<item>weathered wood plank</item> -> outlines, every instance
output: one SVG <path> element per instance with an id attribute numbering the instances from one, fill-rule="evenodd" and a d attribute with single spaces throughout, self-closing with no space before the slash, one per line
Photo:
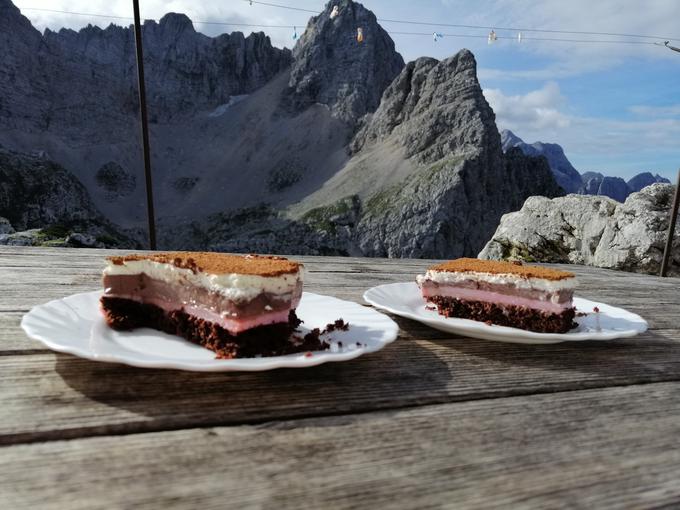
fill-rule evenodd
<path id="1" fill-rule="evenodd" d="M 0 266 L 18 269 L 49 266 L 61 268 L 84 267 L 103 268 L 104 258 L 111 255 L 119 255 L 131 252 L 124 250 L 110 250 L 53 248 L 13 247 L 0 246 Z M 357 272 L 380 270 L 384 267 L 394 267 L 398 269 L 405 267 L 422 267 L 433 263 L 435 261 L 423 259 L 396 259 L 302 256 L 289 256 L 311 266 L 322 264 L 330 268 L 330 270 Z"/>
<path id="2" fill-rule="evenodd" d="M 680 503 L 680 451 L 676 445 L 680 430 L 680 384 L 672 383 L 488 400 L 417 408 L 406 410 L 268 423 L 257 426 L 225 427 L 95 438 L 0 448 L 0 498 L 3 508 L 21 509 L 174 508 L 445 508 L 626 508 L 677 507 Z"/>
<path id="3" fill-rule="evenodd" d="M 301 370 L 290 369 L 256 373 L 206 374 L 142 369 L 83 360 L 66 355 L 40 354 L 29 356 L 0 356 L 0 444 L 46 440 L 58 438 L 172 429 L 219 424 L 251 423 L 266 420 L 356 412 L 487 398 L 680 380 L 680 333 L 676 330 L 657 330 L 642 338 L 607 342 L 570 343 L 547 346 L 525 346 L 451 337 L 408 320 L 399 319 L 403 337 L 382 351 L 345 363 L 334 363 Z"/>
<path id="4" fill-rule="evenodd" d="M 0 277 L 4 287 L 0 297 L 0 311 L 28 310 L 31 306 L 73 293 L 99 289 L 103 254 L 88 257 L 89 262 L 81 267 L 53 267 L 47 258 L 35 255 L 37 266 L 19 271 L 4 265 L 7 261 L 0 258 Z M 411 280 L 428 266 L 429 262 L 418 262 L 408 265 L 406 261 L 397 266 L 393 260 L 388 264 L 370 259 L 352 259 L 356 267 L 349 271 L 334 270 L 332 266 L 336 257 L 327 262 L 307 262 L 306 288 L 311 291 L 321 291 L 359 301 L 365 289 L 380 284 Z M 577 266 L 570 268 L 577 273 L 581 284 L 579 294 L 589 298 L 607 300 L 615 304 L 633 307 L 637 305 L 653 310 L 655 305 L 680 304 L 680 299 L 675 279 L 669 279 L 609 271 L 592 272 L 590 268 Z M 665 318 L 668 314 L 666 310 L 659 310 L 659 316 Z M 66 250 L 69 254 L 68 259 L 79 250 Z M 660 324 L 652 327 L 665 327 Z M 649 293 L 654 293 L 651 300 Z M 352 289 L 349 293 L 342 291 Z"/>
<path id="5" fill-rule="evenodd" d="M 70 268 L 84 266 L 97 271 L 102 267 L 103 259 L 107 256 L 136 252 L 127 250 L 114 250 L 21 247 L 0 246 L 0 267 L 49 267 Z M 321 265 L 328 271 L 377 272 L 383 272 L 385 267 L 390 267 L 394 266 L 391 272 L 403 272 L 402 268 L 423 268 L 437 261 L 425 259 L 400 259 L 312 256 L 290 256 L 305 263 L 310 270 L 315 270 L 315 265 Z M 672 286 L 676 280 L 672 278 L 660 278 L 654 275 L 649 275 L 607 270 L 595 267 L 585 266 L 576 266 L 568 264 L 551 264 L 551 266 L 569 270 L 578 270 L 580 275 L 590 275 L 603 281 L 608 280 L 625 280 L 630 276 L 648 281 L 655 285 Z"/>
<path id="6" fill-rule="evenodd" d="M 28 340 L 18 326 L 22 312 L 35 304 L 73 293 L 97 289 L 104 250 L 57 250 L 0 248 L 0 278 L 10 282 L 0 294 L 0 393 L 0 442 L 31 441 L 58 437 L 152 430 L 224 423 L 241 423 L 289 417 L 351 412 L 539 392 L 558 391 L 680 379 L 680 329 L 677 316 L 680 300 L 673 280 L 575 267 L 586 296 L 625 306 L 649 319 L 653 330 L 638 338 L 607 343 L 570 344 L 551 346 L 518 346 L 457 338 L 404 319 L 397 319 L 403 331 L 399 340 L 383 352 L 352 362 L 303 370 L 283 370 L 261 374 L 216 374 L 206 375 L 142 370 L 114 365 L 106 365 L 44 353 L 39 343 Z M 405 279 L 430 264 L 426 261 L 386 261 L 315 257 L 303 258 L 309 269 L 306 289 L 358 301 L 368 286 Z M 20 272 L 2 265 L 21 259 L 33 264 Z M 52 267 L 46 253 L 65 267 Z M 206 395 L 205 387 L 218 388 Z M 361 273 L 366 267 L 376 272 Z M 335 263 L 337 272 L 327 269 Z M 307 389 L 300 395 L 301 383 Z"/>
<path id="7" fill-rule="evenodd" d="M 22 354 L 28 351 L 32 353 L 43 352 L 51 352 L 39 342 L 28 338 L 20 327 L 20 323 L 24 312 L 2 312 L 0 315 L 0 355 Z"/>

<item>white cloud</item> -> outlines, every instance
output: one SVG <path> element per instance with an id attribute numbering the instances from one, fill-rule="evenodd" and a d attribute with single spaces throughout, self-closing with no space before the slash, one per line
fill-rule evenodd
<path id="1" fill-rule="evenodd" d="M 680 116 L 680 104 L 672 104 L 674 105 L 660 106 L 634 105 L 629 108 L 628 110 L 637 115 L 644 116 L 660 117 L 675 116 Z"/>
<path id="2" fill-rule="evenodd" d="M 559 143 L 565 150 L 567 156 L 579 171 L 596 170 L 608 174 L 619 174 L 623 176 L 631 176 L 644 169 L 661 170 L 658 166 L 660 158 L 671 159 L 677 155 L 678 140 L 680 136 L 680 118 L 668 118 L 663 115 L 677 115 L 678 105 L 659 107 L 640 105 L 630 108 L 636 112 L 651 117 L 631 120 L 572 115 L 569 111 L 567 102 L 556 83 L 548 82 L 541 88 L 522 95 L 506 95 L 499 89 L 485 89 L 484 94 L 496 114 L 498 129 L 509 129 L 528 143 L 538 141 Z"/>
<path id="3" fill-rule="evenodd" d="M 293 47 L 292 29 L 268 27 L 247 27 L 235 25 L 202 24 L 197 21 L 242 23 L 265 25 L 287 25 L 299 22 L 298 33 L 304 30 L 310 15 L 303 13 L 293 13 L 283 10 L 274 9 L 242 1 L 220 2 L 193 2 L 185 0 L 145 0 L 140 7 L 142 19 L 153 19 L 157 21 L 168 12 L 184 13 L 193 21 L 196 30 L 211 36 L 238 31 L 248 34 L 252 32 L 264 31 L 269 35 L 274 45 L 280 47 Z M 128 0 L 12 0 L 39 31 L 43 31 L 46 27 L 56 31 L 63 27 L 78 30 L 89 23 L 103 27 L 107 26 L 111 23 L 124 26 L 132 24 L 132 3 Z M 75 13 L 100 14 L 128 18 L 121 19 L 50 12 L 55 10 Z M 25 8 L 33 8 L 48 9 L 52 11 L 40 11 Z"/>
<path id="4" fill-rule="evenodd" d="M 564 29 L 568 27 L 568 30 L 601 32 L 613 34 L 638 34 L 655 36 L 651 39 L 634 39 L 641 42 L 655 42 L 661 40 L 656 38 L 679 36 L 677 22 L 679 12 L 677 0 L 647 0 L 643 2 L 629 2 L 623 3 L 618 0 L 571 0 L 567 2 L 548 2 L 537 0 L 498 0 L 495 4 L 512 16 L 507 22 L 515 20 L 530 28 Z M 572 44 L 570 51 L 562 60 L 569 60 L 569 54 L 579 57 L 584 55 L 608 58 L 628 58 L 635 55 L 664 56 L 671 58 L 671 52 L 664 48 L 648 45 L 606 44 L 597 45 L 585 44 Z M 539 45 L 540 51 L 559 57 L 564 48 L 545 43 Z M 579 39 L 590 39 L 590 36 L 566 34 L 536 34 L 537 37 L 545 37 Z M 615 40 L 628 39 L 619 35 L 603 35 L 592 38 L 607 40 Z"/>
<path id="5" fill-rule="evenodd" d="M 475 23 L 531 29 L 582 31 L 615 34 L 637 34 L 654 36 L 650 38 L 636 38 L 620 35 L 600 35 L 524 32 L 522 43 L 516 42 L 517 31 L 495 28 L 499 36 L 512 37 L 511 41 L 500 39 L 492 48 L 498 54 L 512 55 L 519 52 L 547 59 L 544 69 L 519 69 L 505 70 L 489 68 L 480 69 L 480 79 L 515 79 L 538 80 L 555 79 L 614 68 L 634 59 L 657 60 L 666 61 L 673 65 L 677 65 L 678 54 L 653 44 L 668 38 L 680 39 L 677 21 L 680 16 L 680 5 L 677 0 L 648 0 L 644 2 L 621 2 L 617 0 L 579 0 L 559 1 L 529 0 L 496 0 L 476 15 L 468 14 L 461 23 Z M 611 41 L 597 44 L 577 42 L 543 41 L 531 40 L 532 36 L 538 38 Z M 629 44 L 610 42 L 623 40 L 632 41 L 640 44 Z"/>
<path id="6" fill-rule="evenodd" d="M 567 128 L 570 124 L 570 119 L 558 109 L 566 103 L 565 98 L 561 95 L 559 87 L 556 82 L 548 82 L 542 88 L 523 95 L 505 95 L 500 89 L 484 89 L 484 95 L 496 114 L 498 124 L 512 130 L 529 127 L 533 130 L 539 130 L 543 132 L 553 132 L 560 129 Z"/>
<path id="7" fill-rule="evenodd" d="M 523 69 L 519 68 L 511 69 L 499 69 L 487 67 L 482 67 L 478 69 L 478 76 L 481 81 L 514 80 L 538 81 L 555 80 L 577 76 L 584 74 L 603 70 L 603 63 L 598 59 L 589 59 L 552 60 L 543 67 L 535 69 Z M 608 61 L 605 67 L 612 66 L 616 64 L 612 61 Z"/>
<path id="8" fill-rule="evenodd" d="M 531 41 L 529 37 L 586 38 L 578 35 L 523 32 L 523 42 L 519 45 L 515 39 L 518 32 L 501 29 L 510 26 L 528 28 L 627 33 L 639 33 L 680 38 L 678 27 L 678 0 L 646 0 L 643 7 L 640 2 L 623 4 L 618 0 L 571 0 L 567 1 L 523 0 L 496 0 L 482 3 L 465 0 L 444 0 L 437 2 L 418 2 L 418 9 L 413 2 L 386 0 L 364 0 L 365 5 L 374 11 L 379 18 L 415 19 L 434 22 L 449 20 L 453 23 L 496 26 L 497 35 L 513 40 L 499 40 L 493 47 L 493 52 L 504 53 L 524 52 L 550 58 L 552 62 L 543 70 L 519 70 L 501 72 L 504 78 L 548 80 L 614 66 L 633 56 L 676 62 L 677 54 L 667 49 L 648 45 L 590 44 Z M 192 20 L 211 21 L 227 21 L 271 25 L 297 25 L 299 34 L 303 30 L 311 14 L 254 4 L 241 0 L 210 2 L 193 2 L 189 0 L 143 0 L 142 17 L 157 19 L 169 11 L 186 13 Z M 34 7 L 58 10 L 131 16 L 131 2 L 127 0 L 12 0 L 20 7 Z M 425 54 L 431 54 L 446 50 L 451 53 L 463 45 L 471 45 L 481 52 L 486 51 L 486 41 L 476 39 L 453 39 L 434 47 L 430 36 L 421 37 L 393 35 L 406 59 L 410 59 Z M 127 25 L 129 21 L 24 10 L 26 14 L 38 29 L 67 27 L 76 29 L 91 23 L 105 26 L 110 22 Z M 292 29 L 203 25 L 196 23 L 197 29 L 209 35 L 238 30 L 245 32 L 264 30 L 277 46 L 293 46 Z M 280 3 L 314 10 L 323 8 L 326 0 L 287 0 Z M 468 33 L 485 36 L 487 30 L 461 29 L 450 27 L 441 32 Z M 396 31 L 405 31 L 405 26 L 385 23 L 385 28 Z M 491 76 L 501 71 L 486 69 L 479 74 Z M 413 27 L 416 32 L 431 32 L 430 27 Z M 602 36 L 601 39 L 613 40 L 617 36 Z"/>

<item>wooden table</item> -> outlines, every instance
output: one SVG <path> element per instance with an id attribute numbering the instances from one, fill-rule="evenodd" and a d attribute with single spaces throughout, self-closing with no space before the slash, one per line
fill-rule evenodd
<path id="1" fill-rule="evenodd" d="M 614 341 L 524 346 L 453 337 L 399 317 L 400 338 L 382 351 L 353 361 L 303 369 L 286 369 L 257 373 L 197 373 L 143 369 L 90 361 L 51 352 L 26 336 L 19 326 L 22 315 L 34 305 L 74 293 L 98 289 L 105 251 L 0 247 L 0 509 L 187 508 L 506 508 L 511 507 L 638 508 L 680 504 L 680 280 L 569 266 L 579 275 L 582 296 L 623 306 L 646 317 L 652 328 L 642 336 Z M 306 289 L 359 302 L 367 286 L 409 280 L 428 265 L 428 261 L 301 257 L 308 269 Z"/>

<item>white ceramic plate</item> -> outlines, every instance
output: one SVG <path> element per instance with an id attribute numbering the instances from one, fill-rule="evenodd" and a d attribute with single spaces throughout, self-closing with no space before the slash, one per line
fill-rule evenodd
<path id="1" fill-rule="evenodd" d="M 397 338 L 398 325 L 385 315 L 365 306 L 331 297 L 305 292 L 297 309 L 297 316 L 304 321 L 298 330 L 303 334 L 314 328 L 322 328 L 340 318 L 349 323 L 349 331 L 334 331 L 322 337 L 331 343 L 331 350 L 311 352 L 311 356 L 302 353 L 280 356 L 224 360 L 216 359 L 214 353 L 179 337 L 144 328 L 128 332 L 114 331 L 107 326 L 99 309 L 100 291 L 72 295 L 35 307 L 23 317 L 21 325 L 29 337 L 40 341 L 52 350 L 68 353 L 91 360 L 122 363 L 134 366 L 152 368 L 167 368 L 194 371 L 260 371 L 283 367 L 308 367 L 332 361 L 350 360 L 366 353 L 377 351 Z"/>
<path id="2" fill-rule="evenodd" d="M 512 343 L 539 344 L 549 344 L 567 341 L 606 340 L 634 336 L 647 330 L 648 324 L 640 316 L 623 309 L 577 297 L 573 298 L 577 313 L 581 312 L 587 315 L 575 319 L 579 326 L 566 333 L 536 333 L 515 328 L 488 324 L 467 319 L 447 318 L 426 307 L 417 284 L 413 282 L 382 285 L 370 289 L 364 293 L 364 299 L 374 306 L 400 316 L 415 320 L 442 331 L 475 338 Z M 595 307 L 599 309 L 598 313 L 593 312 Z"/>

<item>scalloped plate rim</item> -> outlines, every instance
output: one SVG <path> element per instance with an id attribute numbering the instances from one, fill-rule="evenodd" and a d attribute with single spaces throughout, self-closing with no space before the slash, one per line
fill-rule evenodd
<path id="1" fill-rule="evenodd" d="M 398 282 L 373 287 L 364 292 L 364 300 L 376 308 L 410 319 L 415 320 L 438 330 L 480 339 L 509 343 L 540 344 L 551 344 L 565 342 L 575 342 L 592 340 L 605 341 L 636 336 L 648 329 L 648 322 L 637 314 L 619 307 L 575 296 L 574 300 L 578 311 L 582 311 L 579 306 L 587 306 L 591 309 L 596 306 L 604 309 L 599 313 L 614 312 L 627 316 L 637 327 L 625 330 L 583 331 L 575 331 L 564 333 L 538 333 L 510 327 L 494 325 L 468 319 L 442 317 L 434 311 L 427 311 L 416 282 Z M 422 301 L 422 307 L 406 309 L 395 306 L 395 304 L 407 305 L 401 300 L 389 300 L 390 296 L 398 293 L 393 292 L 398 288 L 414 302 L 417 298 Z M 387 294 L 388 300 L 380 299 L 382 294 Z M 422 315 L 431 312 L 431 316 Z"/>
<path id="2" fill-rule="evenodd" d="M 102 290 L 89 292 L 73 294 L 35 306 L 21 318 L 21 327 L 29 337 L 39 341 L 51 350 L 94 361 L 123 364 L 141 368 L 171 369 L 202 372 L 239 371 L 249 372 L 270 370 L 280 368 L 305 368 L 329 362 L 349 361 L 362 355 L 378 351 L 396 339 L 399 332 L 398 325 L 388 316 L 373 309 L 354 302 L 310 292 L 303 292 L 303 300 L 312 300 L 331 301 L 336 304 L 340 303 L 365 316 L 366 324 L 370 316 L 372 324 L 379 323 L 379 327 L 374 328 L 376 335 L 380 333 L 380 338 L 371 339 L 364 346 L 339 352 L 323 351 L 312 351 L 312 356 L 307 356 L 303 353 L 257 358 L 238 358 L 226 360 L 211 359 L 203 361 L 180 361 L 169 358 L 155 358 L 129 350 L 124 355 L 116 354 L 98 353 L 82 346 L 83 341 L 89 343 L 90 339 L 80 339 L 80 344 L 57 339 L 45 332 L 44 318 L 39 315 L 46 313 L 50 314 L 52 308 L 69 309 L 77 314 L 69 302 L 74 299 L 92 299 L 95 311 L 90 318 L 79 316 L 81 327 L 84 321 L 89 321 L 88 331 L 91 335 L 97 328 L 108 328 L 98 309 L 98 302 Z M 144 334 L 155 336 L 170 336 L 144 327 Z M 352 331 L 352 315 L 345 315 Z M 197 347 L 185 341 L 190 347 Z M 75 323 L 74 328 L 80 327 Z"/>

